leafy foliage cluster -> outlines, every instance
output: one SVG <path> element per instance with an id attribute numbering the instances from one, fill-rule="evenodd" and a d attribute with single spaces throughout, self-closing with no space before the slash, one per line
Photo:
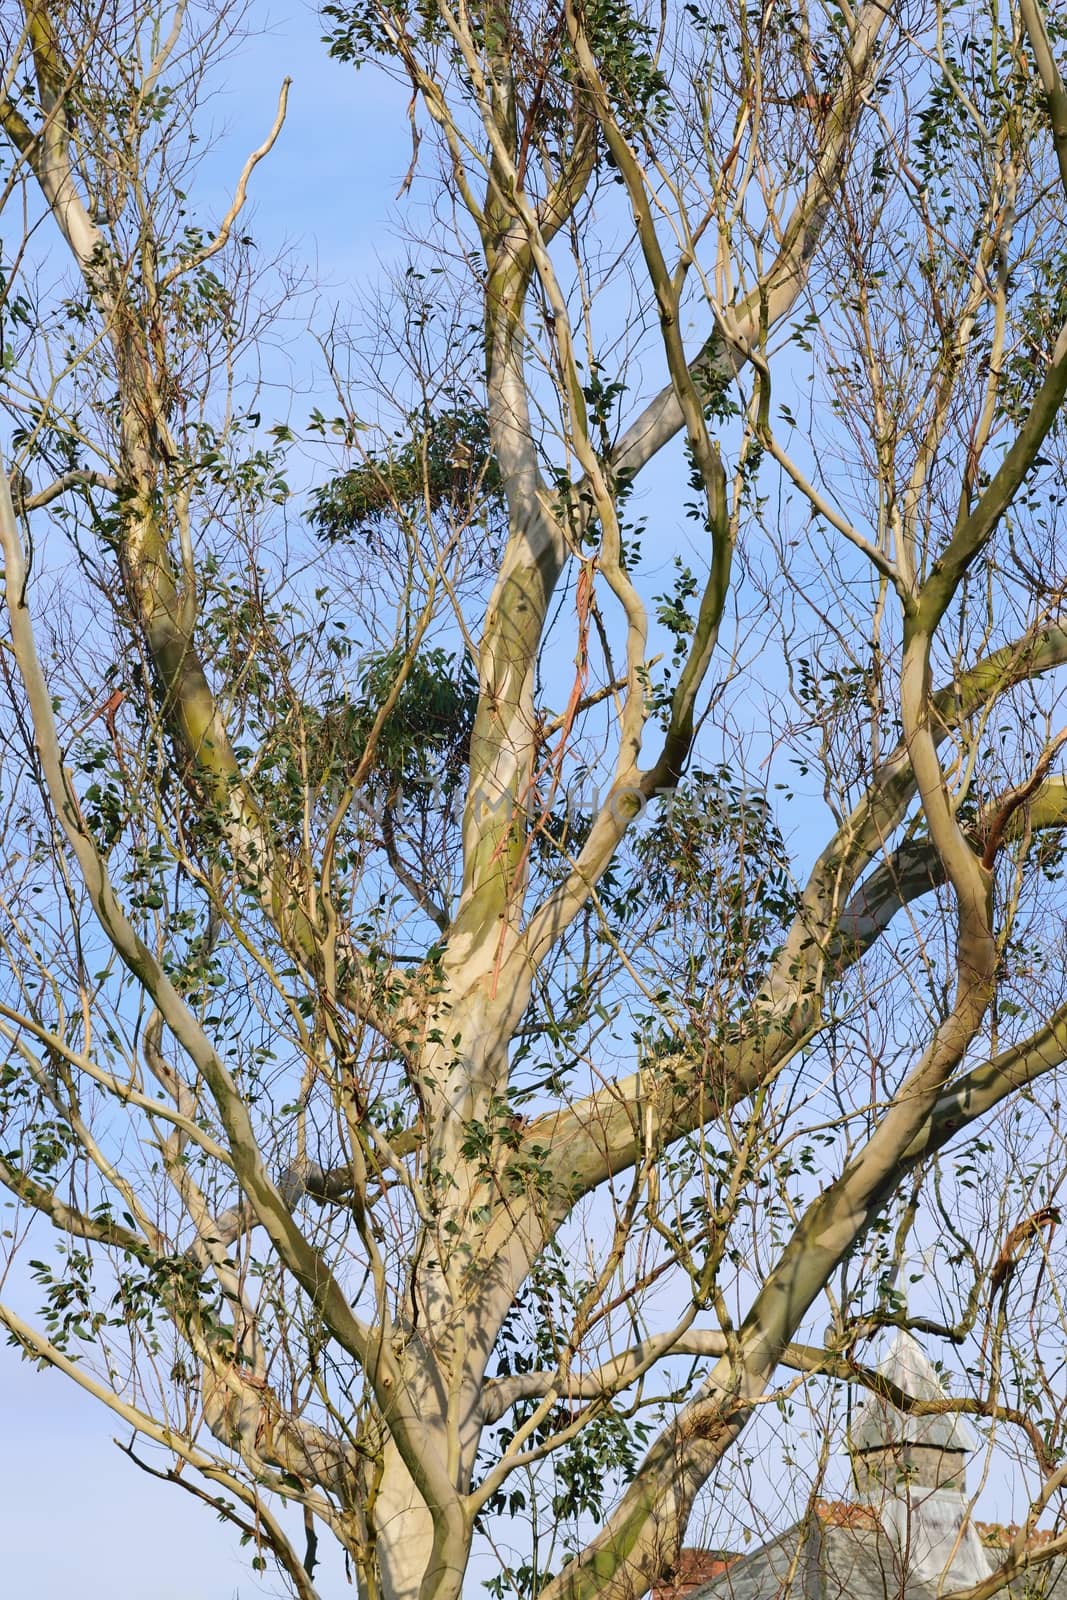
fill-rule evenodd
<path id="1" fill-rule="evenodd" d="M 409 419 L 412 430 L 394 456 L 370 458 L 315 491 L 309 519 L 320 536 L 329 543 L 376 532 L 383 524 L 406 516 L 487 507 L 499 503 L 501 492 L 499 469 L 491 450 L 486 414 L 479 408 L 425 413 Z"/>

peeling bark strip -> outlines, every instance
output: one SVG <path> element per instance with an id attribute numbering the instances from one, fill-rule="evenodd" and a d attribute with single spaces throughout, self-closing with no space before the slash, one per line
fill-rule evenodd
<path id="1" fill-rule="evenodd" d="M 1050 1139 L 1035 1086 L 1067 1058 L 1060 866 L 1067 800 L 1056 708 L 1067 658 L 1067 586 L 1059 526 L 1067 356 L 1062 287 L 1067 121 L 1059 20 L 1035 0 L 904 17 L 897 6 L 634 9 L 623 0 L 563 0 L 553 9 L 336 0 L 323 11 L 334 56 L 407 78 L 413 160 L 401 194 L 430 186 L 428 254 L 416 252 L 364 384 L 405 369 L 393 394 L 350 390 L 337 317 L 323 344 L 341 416 L 240 414 L 261 306 L 243 212 L 287 126 L 288 78 L 218 220 L 202 226 L 191 179 L 203 92 L 231 20 L 145 0 L 22 0 L 2 29 L 0 205 L 15 243 L 0 262 L 0 389 L 7 417 L 0 502 L 5 620 L 0 780 L 9 817 L 0 864 L 0 1181 L 24 1217 L 72 1244 L 60 1267 L 37 1263 L 40 1313 L 0 1304 L 0 1320 L 22 1351 L 66 1373 L 159 1452 L 140 1464 L 216 1506 L 312 1600 L 321 1530 L 338 1540 L 364 1600 L 459 1600 L 476 1541 L 504 1529 L 502 1580 L 532 1600 L 637 1600 L 675 1567 L 699 1498 L 759 1411 L 814 1380 L 858 1384 L 902 1407 L 979 1415 L 1022 1442 L 1051 1505 L 1067 1443 L 1045 1355 L 1067 1337 L 1051 1239 L 1061 1175 L 1051 1164 L 1017 1216 L 996 1172 Z M 957 1347 L 975 1390 L 930 1403 L 893 1389 L 861 1346 L 888 1325 L 920 1329 Z M 281 508 L 301 431 L 339 455 L 309 511 Z M 947 1311 L 903 1302 L 909 1251 L 930 1239 Z M 53 303 L 31 269 L 44 236 L 74 274 Z M 1033 1564 L 1020 1538 L 978 1600 Z M 528 1545 L 513 1556 L 527 1495 L 549 1486 Z M 981 1165 L 983 1217 L 966 1222 L 970 1161 Z M 438 256 L 465 279 L 452 324 Z M 1012 1294 L 1025 1299 L 1026 1337 L 1011 1341 Z"/>

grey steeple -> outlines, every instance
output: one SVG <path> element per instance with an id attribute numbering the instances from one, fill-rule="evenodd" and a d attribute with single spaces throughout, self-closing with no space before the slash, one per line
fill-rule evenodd
<path id="1" fill-rule="evenodd" d="M 858 1412 L 850 1430 L 849 1444 L 857 1487 L 868 1492 L 876 1485 L 890 1488 L 905 1482 L 921 1487 L 963 1489 L 966 1457 L 978 1447 L 976 1438 L 961 1416 L 951 1413 L 917 1416 L 898 1409 L 880 1396 L 870 1394 Z M 876 1370 L 904 1393 L 917 1400 L 945 1399 L 945 1392 L 931 1363 L 913 1338 L 900 1329 Z"/>

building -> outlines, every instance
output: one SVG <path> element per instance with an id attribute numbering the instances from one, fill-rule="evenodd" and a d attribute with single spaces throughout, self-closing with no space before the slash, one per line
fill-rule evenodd
<path id="1" fill-rule="evenodd" d="M 1016 1530 L 972 1521 L 966 1481 L 967 1458 L 977 1449 L 977 1439 L 962 1417 L 949 1413 L 915 1417 L 870 1394 L 856 1415 L 849 1436 L 856 1499 L 846 1502 L 815 1501 L 807 1518 L 754 1552 L 736 1555 L 720 1551 L 683 1551 L 674 1583 L 657 1591 L 657 1600 L 929 1600 L 977 1585 L 993 1574 Z M 899 1331 L 878 1369 L 895 1387 L 918 1400 L 942 1400 L 946 1394 L 930 1362 L 910 1335 Z M 1011 1585 L 1010 1600 L 1067 1600 L 1067 1558 L 1031 1568 Z"/>

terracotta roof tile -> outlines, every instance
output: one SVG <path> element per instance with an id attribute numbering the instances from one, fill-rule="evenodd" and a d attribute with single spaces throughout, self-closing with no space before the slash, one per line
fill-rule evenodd
<path id="1" fill-rule="evenodd" d="M 870 1505 L 818 1499 L 814 1505 L 815 1516 L 823 1526 L 853 1528 L 871 1528 L 880 1525 L 876 1511 Z"/>
<path id="2" fill-rule="evenodd" d="M 976 1521 L 974 1525 L 983 1544 L 994 1549 L 1006 1549 L 1015 1539 L 1020 1531 L 1018 1523 L 1009 1525 Z M 1052 1529 L 1036 1529 L 1031 1532 L 1025 1542 L 1028 1547 L 1045 1545 L 1058 1535 Z"/>
<path id="3" fill-rule="evenodd" d="M 652 1600 L 683 1600 L 701 1586 L 722 1575 L 737 1557 L 729 1552 L 692 1547 L 686 1547 L 681 1550 L 672 1571 L 662 1584 L 652 1590 Z"/>

